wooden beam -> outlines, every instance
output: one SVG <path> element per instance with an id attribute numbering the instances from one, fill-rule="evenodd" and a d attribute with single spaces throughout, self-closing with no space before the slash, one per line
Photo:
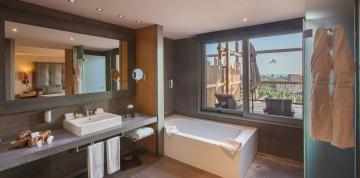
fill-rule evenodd
<path id="1" fill-rule="evenodd" d="M 226 93 L 229 93 L 230 91 L 230 84 L 229 86 L 230 80 L 230 56 L 231 58 L 230 53 L 230 43 L 228 40 L 226 43 Z"/>
<path id="2" fill-rule="evenodd" d="M 237 64 L 239 64 L 239 66 L 237 66 L 237 67 L 239 71 L 240 77 L 241 75 L 241 67 L 239 59 L 240 61 L 240 57 L 243 57 L 241 56 L 235 56 L 235 59 L 237 60 L 235 60 Z M 235 44 L 235 52 L 238 53 L 239 53 L 239 41 L 236 41 Z"/>
<path id="3" fill-rule="evenodd" d="M 120 77 L 120 89 L 121 91 L 128 90 L 129 87 L 128 86 L 128 66 L 128 42 L 126 41 L 120 41 L 120 50 L 119 48 L 120 54 L 120 73 L 121 73 Z"/>
<path id="4" fill-rule="evenodd" d="M 218 66 L 221 66 L 222 64 L 222 57 L 223 55 L 221 49 L 220 51 L 221 47 L 221 43 L 218 43 L 218 48 L 217 46 L 218 52 Z M 221 78 L 222 82 L 224 82 L 224 75 L 222 71 Z M 224 92 L 224 87 L 222 87 L 222 92 Z"/>

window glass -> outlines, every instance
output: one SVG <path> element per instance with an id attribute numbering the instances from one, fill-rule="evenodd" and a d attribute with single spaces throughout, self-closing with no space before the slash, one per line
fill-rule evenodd
<path id="1" fill-rule="evenodd" d="M 229 41 L 231 42 L 214 43 L 205 45 L 205 58 L 206 58 L 204 66 L 205 70 L 205 83 L 204 90 L 203 107 L 219 111 L 230 112 L 242 112 L 243 97 L 242 82 L 242 64 L 243 66 L 242 57 L 242 41 Z"/>
<path id="2" fill-rule="evenodd" d="M 297 48 L 302 48 L 302 33 L 296 33 L 292 34 L 281 35 L 262 37 L 256 38 L 252 38 L 250 41 L 256 48 L 257 51 L 266 50 L 280 49 Z"/>
<path id="3" fill-rule="evenodd" d="M 302 80 L 303 78 L 302 49 L 301 33 L 293 34 L 250 39 L 250 44 L 254 46 L 256 57 L 256 62 L 259 72 L 259 76 L 253 71 L 254 65 L 251 65 L 251 56 L 250 59 L 250 94 L 250 113 L 281 116 L 288 117 L 294 119 L 302 119 L 303 111 L 303 86 Z M 258 80 L 257 85 L 253 81 L 253 77 L 255 82 Z M 261 79 L 255 79 L 257 75 Z M 298 50 L 290 48 L 300 48 Z"/>

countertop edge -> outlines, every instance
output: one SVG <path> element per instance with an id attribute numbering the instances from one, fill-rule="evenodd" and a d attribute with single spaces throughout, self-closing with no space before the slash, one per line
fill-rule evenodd
<path id="1" fill-rule="evenodd" d="M 34 153 L 30 153 L 19 157 L 8 157 L 4 158 L 4 159 L 0 157 L 0 172 L 34 161 L 43 158 L 75 148 L 79 146 L 100 140 L 105 139 L 109 137 L 115 136 L 121 133 L 151 124 L 156 123 L 157 121 L 157 117 L 151 116 L 145 116 L 148 117 L 140 121 L 138 120 L 133 122 L 129 121 L 123 125 L 111 128 L 81 137 L 73 135 L 79 139 L 70 142 L 46 149 L 38 151 Z M 65 132 L 69 132 L 61 128 L 60 131 Z M 26 151 L 27 147 L 20 150 Z M 8 151 L 13 151 L 12 149 Z"/>

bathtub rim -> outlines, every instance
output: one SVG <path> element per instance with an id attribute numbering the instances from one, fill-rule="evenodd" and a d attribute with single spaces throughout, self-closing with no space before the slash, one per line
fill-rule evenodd
<path id="1" fill-rule="evenodd" d="M 213 123 L 217 124 L 221 126 L 231 127 L 233 128 L 240 129 L 240 133 L 235 139 L 234 137 L 235 141 L 241 139 L 241 145 L 239 149 L 238 148 L 237 153 L 241 151 L 246 143 L 250 140 L 253 135 L 257 134 L 257 128 L 246 126 L 227 123 L 215 121 L 199 118 L 184 115 L 174 114 L 169 116 L 165 117 L 164 124 L 164 126 L 166 126 L 166 122 L 172 120 L 178 119 L 191 120 L 200 120 L 206 122 Z M 226 142 L 222 142 L 211 139 L 209 139 L 186 133 L 180 131 L 177 133 L 173 133 L 173 135 L 181 136 L 187 138 L 192 139 L 221 147 L 219 146 L 222 144 Z M 172 137 L 168 135 L 167 135 L 166 131 L 164 131 L 164 138 L 165 136 Z M 244 136 L 245 132 L 248 135 Z M 244 137 L 246 137 L 247 138 L 240 139 Z"/>

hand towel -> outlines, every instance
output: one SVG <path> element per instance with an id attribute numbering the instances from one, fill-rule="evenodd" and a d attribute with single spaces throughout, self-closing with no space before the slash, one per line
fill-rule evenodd
<path id="1" fill-rule="evenodd" d="M 104 176 L 104 143 L 102 142 L 96 144 L 88 146 L 88 177 L 91 178 L 103 178 Z"/>
<path id="2" fill-rule="evenodd" d="M 173 134 L 175 134 L 179 132 L 176 126 L 165 126 L 165 130 L 167 135 L 170 136 Z"/>
<path id="3" fill-rule="evenodd" d="M 106 148 L 107 166 L 107 173 L 110 174 L 120 170 L 120 137 L 113 137 L 115 138 L 108 139 L 106 142 Z"/>
<path id="4" fill-rule="evenodd" d="M 242 145 L 241 142 L 238 141 L 234 139 L 230 138 L 229 138 L 227 142 L 221 144 L 220 147 L 227 151 L 232 155 L 235 155 L 241 146 Z"/>
<path id="5" fill-rule="evenodd" d="M 129 137 L 135 140 L 140 140 L 144 138 L 154 134 L 154 129 L 150 127 L 144 127 L 142 128 L 141 128 L 127 132 L 125 135 L 127 136 L 125 137 Z"/>

